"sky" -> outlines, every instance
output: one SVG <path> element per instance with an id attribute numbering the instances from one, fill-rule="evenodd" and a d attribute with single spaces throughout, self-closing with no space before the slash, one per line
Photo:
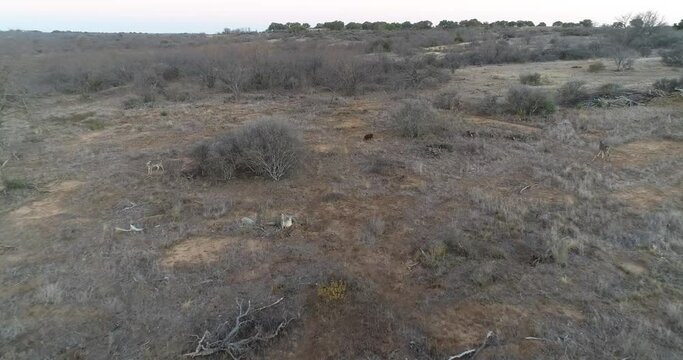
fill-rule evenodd
<path id="1" fill-rule="evenodd" d="M 47 31 L 61 30 L 105 32 L 143 32 L 166 33 L 196 32 L 215 33 L 225 28 L 249 28 L 262 31 L 272 22 L 308 22 L 313 26 L 321 22 L 336 20 L 361 22 L 366 21 L 383 21 L 394 22 L 430 20 L 435 24 L 444 19 L 457 20 L 476 18 L 482 21 L 509 20 L 530 20 L 536 22 L 572 21 L 576 22 L 587 18 L 599 23 L 611 23 L 620 15 L 651 10 L 658 12 L 668 23 L 679 22 L 683 16 L 683 0 L 621 0 L 617 1 L 581 0 L 558 1 L 550 0 L 417 0 L 409 1 L 387 0 L 337 0 L 333 1 L 313 0 L 195 0 L 188 1 L 172 0 L 0 0 L 0 30 L 18 29 Z"/>

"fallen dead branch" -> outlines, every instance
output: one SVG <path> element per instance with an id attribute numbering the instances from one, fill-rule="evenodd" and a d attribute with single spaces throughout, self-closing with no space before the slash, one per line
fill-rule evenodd
<path id="1" fill-rule="evenodd" d="M 540 341 L 548 341 L 548 340 L 544 338 L 534 337 L 528 336 L 530 337 L 526 337 L 523 339 L 527 340 Z"/>
<path id="2" fill-rule="evenodd" d="M 142 228 L 138 228 L 131 224 L 130 224 L 128 229 L 124 229 L 119 227 L 115 227 L 115 231 L 118 232 L 142 232 L 143 230 Z"/>
<path id="3" fill-rule="evenodd" d="M 485 348 L 489 345 L 489 341 L 494 335 L 492 331 L 489 331 L 486 336 L 482 344 L 478 348 L 472 349 L 467 350 L 459 354 L 449 357 L 448 360 L 463 359 L 473 359 Z"/>
<path id="4" fill-rule="evenodd" d="M 470 355 L 476 352 L 476 349 L 469 349 L 471 350 L 467 350 L 459 354 L 449 357 L 448 360 L 460 359 Z"/>
<path id="5" fill-rule="evenodd" d="M 276 337 L 294 318 L 284 316 L 282 320 L 274 323 L 263 319 L 257 319 L 256 315 L 262 311 L 273 307 L 281 303 L 285 298 L 281 298 L 273 303 L 252 310 L 252 303 L 248 300 L 246 310 L 243 301 L 237 300 L 238 314 L 234 320 L 221 323 L 214 332 L 205 331 L 202 337 L 197 336 L 198 342 L 194 351 L 184 354 L 183 356 L 194 358 L 204 356 L 208 356 L 216 353 L 223 352 L 227 353 L 232 359 L 238 359 L 250 351 L 258 343 L 267 341 Z"/>
<path id="6" fill-rule="evenodd" d="M 16 246 L 0 245 L 0 254 L 5 254 L 3 253 L 14 251 L 18 248 L 14 247 Z"/>
<path id="7" fill-rule="evenodd" d="M 524 186 L 521 190 L 520 188 L 519 194 L 521 194 L 525 191 L 528 190 L 537 185 L 538 184 L 531 184 Z"/>

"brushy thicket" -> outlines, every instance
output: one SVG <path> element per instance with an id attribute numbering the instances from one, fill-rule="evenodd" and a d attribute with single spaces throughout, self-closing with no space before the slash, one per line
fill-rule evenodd
<path id="1" fill-rule="evenodd" d="M 392 114 L 391 118 L 398 132 L 404 137 L 416 138 L 435 133 L 440 129 L 443 129 L 443 126 L 439 120 L 438 115 L 430 103 L 420 99 L 416 100 L 411 99 L 409 100 L 404 100 L 402 106 Z"/>
<path id="2" fill-rule="evenodd" d="M 678 89 L 683 89 L 683 77 L 677 78 L 679 79 L 673 78 L 663 78 L 656 81 L 653 85 L 654 88 L 668 93 L 672 93 Z"/>
<path id="3" fill-rule="evenodd" d="M 0 55 L 15 60 L 26 54 L 41 53 L 40 57 L 32 58 L 26 63 L 8 63 L 12 73 L 21 74 L 21 85 L 31 92 L 55 92 L 89 94 L 115 87 L 132 85 L 135 97 L 125 106 L 132 107 L 162 99 L 184 101 L 195 98 L 187 91 L 178 91 L 173 82 L 192 83 L 205 89 L 216 89 L 238 96 L 244 92 L 262 91 L 281 92 L 298 91 L 313 87 L 325 88 L 346 95 L 378 90 L 396 91 L 434 86 L 449 79 L 446 70 L 454 71 L 463 66 L 492 64 L 585 59 L 610 56 L 616 60 L 618 69 L 628 68 L 634 51 L 652 48 L 668 49 L 681 40 L 679 35 L 662 27 L 650 29 L 646 32 L 630 27 L 626 29 L 586 27 L 479 27 L 441 29 L 358 32 L 354 31 L 304 32 L 296 35 L 273 33 L 264 34 L 188 35 L 105 34 L 63 33 L 50 34 L 15 32 L 0 33 Z M 665 62 L 672 64 L 680 63 L 680 50 L 665 50 L 660 52 Z M 440 46 L 444 56 L 424 55 L 424 48 Z M 525 84 L 536 85 L 543 81 L 533 74 Z"/>
<path id="4" fill-rule="evenodd" d="M 577 104 L 583 101 L 590 99 L 590 94 L 585 88 L 585 81 L 569 81 L 560 87 L 557 91 L 557 101 L 560 105 L 567 106 L 572 106 Z"/>
<path id="5" fill-rule="evenodd" d="M 450 90 L 438 93 L 433 101 L 433 106 L 438 109 L 447 110 L 456 110 L 462 107 L 462 103 L 459 94 L 456 90 Z"/>
<path id="6" fill-rule="evenodd" d="M 625 91 L 622 85 L 614 83 L 608 83 L 606 84 L 600 85 L 592 95 L 592 97 L 610 98 L 614 98 L 623 95 Z"/>
<path id="7" fill-rule="evenodd" d="M 546 115 L 552 114 L 555 110 L 555 104 L 545 91 L 538 89 L 534 89 L 527 86 L 517 86 L 509 89 L 506 98 L 508 110 L 511 113 L 519 116 Z"/>
<path id="8" fill-rule="evenodd" d="M 668 66 L 683 67 L 683 44 L 679 44 L 676 48 L 661 51 L 662 62 Z"/>
<path id="9" fill-rule="evenodd" d="M 168 86 L 175 81 L 194 82 L 204 88 L 224 91 L 239 96 L 242 92 L 257 91 L 296 91 L 312 87 L 322 87 L 348 95 L 381 89 L 390 90 L 401 90 L 428 87 L 447 81 L 448 75 L 433 61 L 426 61 L 420 58 L 394 58 L 381 54 L 366 54 L 362 42 L 356 42 L 345 45 L 332 45 L 330 40 L 313 40 L 306 42 L 296 42 L 289 39 L 278 42 L 268 42 L 265 38 L 246 43 L 231 43 L 167 49 L 163 48 L 152 48 L 147 51 L 120 49 L 81 53 L 77 59 L 72 54 L 52 53 L 36 60 L 38 69 L 47 69 L 24 78 L 27 87 L 40 91 L 53 91 L 76 94 L 87 94 L 131 84 L 139 102 L 148 103 L 158 98 L 175 98 Z"/>
<path id="10" fill-rule="evenodd" d="M 286 91 L 318 86 L 349 94 L 376 89 L 400 90 L 430 86 L 448 79 L 442 70 L 471 65 L 567 59 L 580 59 L 606 55 L 600 44 L 582 39 L 560 39 L 545 45 L 546 40 L 535 40 L 532 44 L 515 40 L 556 33 L 553 29 L 515 29 L 466 28 L 455 31 L 440 30 L 379 32 L 359 34 L 352 32 L 335 32 L 335 40 L 317 33 L 303 34 L 303 42 L 284 34 L 211 36 L 195 35 L 170 37 L 151 35 L 30 34 L 12 33 L 5 37 L 0 36 L 0 55 L 16 56 L 37 51 L 41 53 L 33 67 L 44 71 L 31 72 L 21 78 L 29 89 L 85 94 L 133 83 L 142 104 L 158 97 L 174 97 L 168 89 L 168 84 L 180 80 L 197 82 L 206 88 L 217 88 L 237 95 L 246 91 Z M 441 58 L 412 56 L 431 46 L 451 45 L 458 42 L 468 42 L 465 46 L 454 49 Z M 600 29 L 589 32 L 599 37 Z M 399 56 L 390 56 L 388 51 Z"/>
<path id="11" fill-rule="evenodd" d="M 303 143 L 289 124 L 280 119 L 266 118 L 247 125 L 233 132 L 220 136 L 214 140 L 202 142 L 195 146 L 191 155 L 202 174 L 217 179 L 228 180 L 239 174 L 247 174 L 259 176 L 266 176 L 277 181 L 290 174 L 301 164 L 304 153 Z"/>

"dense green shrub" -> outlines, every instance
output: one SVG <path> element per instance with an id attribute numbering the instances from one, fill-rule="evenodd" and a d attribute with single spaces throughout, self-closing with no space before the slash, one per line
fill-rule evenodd
<path id="1" fill-rule="evenodd" d="M 525 86 L 517 86 L 509 89 L 506 98 L 508 109 L 508 111 L 519 116 L 548 115 L 555 111 L 555 104 L 545 91 L 539 89 L 535 89 Z"/>

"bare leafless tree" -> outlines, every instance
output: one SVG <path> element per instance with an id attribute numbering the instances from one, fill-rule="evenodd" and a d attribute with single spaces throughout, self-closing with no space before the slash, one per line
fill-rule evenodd
<path id="1" fill-rule="evenodd" d="M 249 74 L 247 68 L 238 62 L 237 61 L 233 61 L 216 70 L 216 75 L 219 80 L 226 85 L 228 89 L 235 97 L 239 97 L 249 79 Z"/>
<path id="2" fill-rule="evenodd" d="M 614 44 L 611 51 L 612 57 L 616 65 L 617 71 L 628 70 L 632 69 L 637 53 L 632 49 L 627 47 L 622 44 Z"/>

